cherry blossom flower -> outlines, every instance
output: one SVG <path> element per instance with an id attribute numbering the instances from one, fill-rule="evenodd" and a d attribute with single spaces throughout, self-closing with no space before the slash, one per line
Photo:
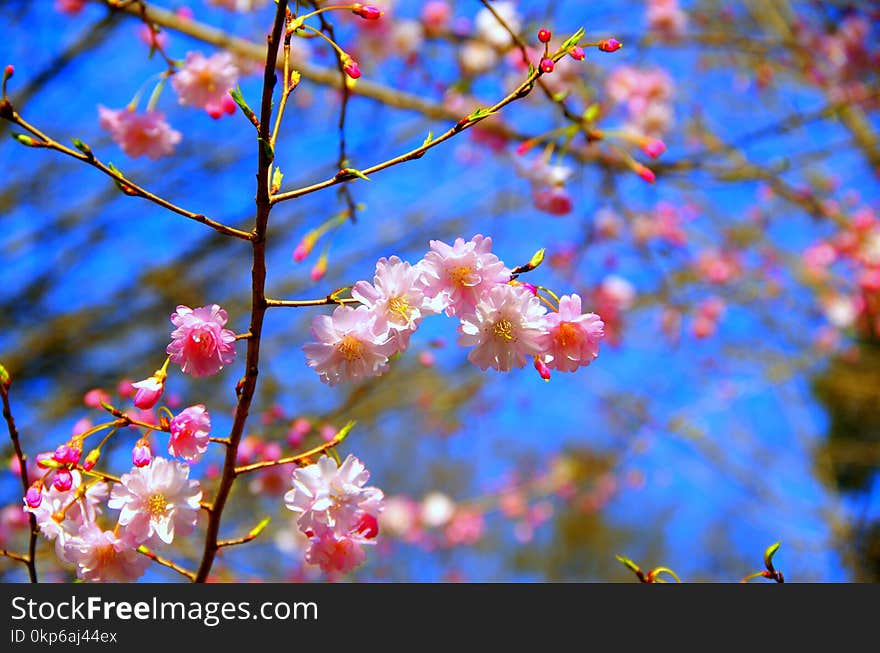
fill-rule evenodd
<path id="1" fill-rule="evenodd" d="M 158 375 L 154 375 L 146 379 L 132 384 L 133 388 L 137 389 L 133 403 L 137 407 L 143 410 L 148 410 L 154 407 L 160 398 L 164 390 L 164 378 Z"/>
<path id="2" fill-rule="evenodd" d="M 364 487 L 370 475 L 361 461 L 350 454 L 339 467 L 334 459 L 323 454 L 317 463 L 294 470 L 292 477 L 293 488 L 284 495 L 286 507 L 299 515 L 296 521 L 305 534 L 319 536 L 329 528 L 336 537 L 347 537 L 361 527 L 364 514 L 376 520 L 382 509 L 384 496 L 380 489 L 370 486 Z"/>
<path id="3" fill-rule="evenodd" d="M 181 365 L 182 371 L 195 377 L 209 376 L 217 373 L 226 365 L 231 364 L 235 357 L 235 334 L 231 330 L 223 328 L 227 322 L 227 312 L 215 304 L 193 309 L 180 304 L 170 318 L 172 323 L 177 327 L 171 334 L 172 342 L 165 348 L 172 362 Z"/>
<path id="4" fill-rule="evenodd" d="M 387 329 L 378 329 L 376 316 L 366 307 L 353 308 L 346 306 L 338 306 L 331 316 L 321 315 L 315 318 L 309 331 L 317 341 L 304 344 L 303 349 L 310 367 L 314 368 L 324 383 L 333 386 L 345 381 L 358 381 L 367 377 L 378 376 L 388 370 L 388 359 L 396 350 L 395 341 L 389 337 Z"/>
<path id="5" fill-rule="evenodd" d="M 506 284 L 510 277 L 510 270 L 491 251 L 492 239 L 478 234 L 466 243 L 463 238 L 457 238 L 452 246 L 437 240 L 430 241 L 430 250 L 419 265 L 422 269 L 425 296 L 435 300 L 435 310 L 445 310 L 447 315 L 451 316 L 472 311 L 483 296 L 489 289 L 500 284 Z"/>
<path id="6" fill-rule="evenodd" d="M 345 536 L 338 536 L 332 529 L 322 529 L 319 534 L 311 538 L 309 546 L 305 554 L 305 561 L 311 564 L 319 566 L 324 572 L 347 573 L 362 563 L 367 556 L 361 544 L 373 544 L 359 537 Z"/>
<path id="7" fill-rule="evenodd" d="M 104 531 L 95 524 L 87 524 L 82 526 L 76 536 L 69 539 L 65 546 L 65 559 L 76 564 L 76 574 L 79 579 L 94 582 L 133 582 L 142 576 L 150 562 L 148 558 L 137 553 L 137 546 L 124 537 L 120 538 L 111 531 Z"/>
<path id="8" fill-rule="evenodd" d="M 184 536 L 190 534 L 196 524 L 202 492 L 198 481 L 189 479 L 190 468 L 187 464 L 156 457 L 151 462 L 149 466 L 141 468 L 133 467 L 131 471 L 121 477 L 121 483 L 113 486 L 108 507 L 120 510 L 119 523 L 134 543 L 143 543 L 155 537 L 166 543 L 171 543 L 176 536 Z"/>
<path id="9" fill-rule="evenodd" d="M 229 91 L 237 82 L 239 71 L 229 52 L 219 52 L 207 57 L 200 52 L 188 52 L 183 66 L 172 78 L 171 83 L 178 95 L 180 105 L 201 107 L 210 113 L 223 105 Z"/>
<path id="10" fill-rule="evenodd" d="M 200 459 L 207 449 L 211 427 L 210 417 L 204 405 L 199 404 L 184 409 L 170 421 L 170 439 L 168 449 L 169 455 L 178 456 L 189 462 L 194 462 Z"/>
<path id="11" fill-rule="evenodd" d="M 401 351 L 406 348 L 410 334 L 417 328 L 423 316 L 432 312 L 426 301 L 423 288 L 419 282 L 422 272 L 420 268 L 400 259 L 393 255 L 390 259 L 381 258 L 377 263 L 373 285 L 366 281 L 357 281 L 352 290 L 352 296 L 359 301 L 375 314 L 377 331 L 390 330 L 397 341 L 397 347 Z"/>
<path id="12" fill-rule="evenodd" d="M 582 313 L 582 300 L 578 294 L 560 296 L 558 312 L 550 312 L 545 317 L 547 332 L 542 341 L 545 353 L 548 357 L 547 363 L 550 368 L 563 372 L 575 372 L 579 367 L 587 365 L 598 356 L 599 342 L 604 336 L 604 325 L 600 317 L 594 313 Z"/>
<path id="13" fill-rule="evenodd" d="M 136 112 L 127 108 L 112 110 L 99 105 L 99 123 L 102 128 L 110 132 L 112 140 L 128 155 L 132 157 L 145 156 L 153 161 L 172 154 L 176 145 L 182 140 L 182 134 L 171 128 L 164 118 L 164 114 L 156 111 Z"/>
<path id="14" fill-rule="evenodd" d="M 468 360 L 484 370 L 490 367 L 500 371 L 508 371 L 514 367 L 521 368 L 526 364 L 527 360 L 543 351 L 541 343 L 547 331 L 543 318 L 546 312 L 539 299 L 522 286 L 499 285 L 491 289 L 476 306 L 474 312 L 461 318 L 458 342 L 462 346 L 475 348 L 468 354 Z"/>
<path id="15" fill-rule="evenodd" d="M 688 20 L 687 14 L 679 7 L 678 0 L 648 0 L 646 15 L 649 29 L 667 38 L 672 39 L 680 37 L 686 29 Z"/>
<path id="16" fill-rule="evenodd" d="M 65 560 L 65 546 L 70 537 L 76 534 L 84 524 L 92 523 L 101 511 L 100 506 L 109 494 L 109 486 L 103 481 L 90 483 L 82 497 L 76 498 L 83 481 L 81 473 L 77 470 L 70 471 L 72 479 L 71 490 L 61 492 L 52 486 L 43 486 L 41 490 L 41 499 L 38 505 L 31 506 L 26 499 L 24 511 L 34 513 L 40 533 L 49 540 L 54 540 L 56 553 L 60 559 Z"/>

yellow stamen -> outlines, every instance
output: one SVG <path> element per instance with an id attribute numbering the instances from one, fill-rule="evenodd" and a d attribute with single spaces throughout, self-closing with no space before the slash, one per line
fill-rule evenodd
<path id="1" fill-rule="evenodd" d="M 459 266 L 449 270 L 448 274 L 451 281 L 458 286 L 466 286 L 465 281 L 472 273 L 471 268 L 466 266 Z"/>
<path id="2" fill-rule="evenodd" d="M 362 342 L 355 338 L 349 335 L 347 335 L 335 344 L 336 349 L 343 357 L 346 361 L 351 362 L 362 357 L 365 348 Z"/>
<path id="3" fill-rule="evenodd" d="M 557 343 L 560 347 L 566 347 L 570 344 L 573 344 L 577 342 L 578 334 L 577 328 L 570 322 L 560 322 L 555 338 Z"/>
<path id="4" fill-rule="evenodd" d="M 167 501 L 164 495 L 160 493 L 149 496 L 147 508 L 151 516 L 156 517 L 162 516 L 166 513 L 168 505 Z"/>
<path id="5" fill-rule="evenodd" d="M 513 324 L 508 319 L 504 318 L 494 324 L 493 331 L 495 337 L 501 340 L 511 341 L 515 339 L 513 332 Z"/>
<path id="6" fill-rule="evenodd" d="M 405 322 L 409 322 L 410 314 L 412 310 L 410 305 L 406 298 L 402 297 L 393 297 L 387 301 L 387 311 Z"/>

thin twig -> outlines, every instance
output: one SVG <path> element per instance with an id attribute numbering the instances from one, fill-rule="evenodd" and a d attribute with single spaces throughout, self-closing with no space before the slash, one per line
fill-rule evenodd
<path id="1" fill-rule="evenodd" d="M 156 554 L 146 547 L 142 545 L 136 550 L 142 554 L 161 565 L 169 568 L 184 576 L 191 581 L 194 581 L 196 577 L 196 573 L 192 571 L 188 570 L 169 559 L 163 557 Z"/>

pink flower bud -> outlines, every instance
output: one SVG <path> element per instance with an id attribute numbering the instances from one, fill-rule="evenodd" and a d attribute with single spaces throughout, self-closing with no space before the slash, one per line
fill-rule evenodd
<path id="1" fill-rule="evenodd" d="M 534 359 L 534 364 L 535 368 L 538 372 L 542 379 L 549 382 L 551 374 L 550 369 L 546 363 L 540 357 L 536 356 Z"/>
<path id="2" fill-rule="evenodd" d="M 637 174 L 644 180 L 649 183 L 654 183 L 656 179 L 655 173 L 650 169 L 638 163 L 634 169 Z"/>
<path id="3" fill-rule="evenodd" d="M 552 59 L 548 58 L 543 58 L 540 63 L 540 67 L 541 71 L 545 73 L 549 73 L 553 72 L 555 65 Z"/>
<path id="4" fill-rule="evenodd" d="M 313 248 L 314 242 L 313 240 L 306 238 L 294 249 L 293 258 L 296 262 L 300 262 L 306 258 Z"/>
<path id="5" fill-rule="evenodd" d="M 109 403 L 110 397 L 104 390 L 96 388 L 89 391 L 84 395 L 83 402 L 87 407 L 96 408 L 101 408 L 101 403 L 104 402 Z"/>
<path id="6" fill-rule="evenodd" d="M 313 281 L 319 281 L 325 274 L 327 270 L 327 258 L 324 256 L 322 256 L 315 265 L 310 272 L 310 276 Z"/>
<path id="7" fill-rule="evenodd" d="M 613 38 L 602 40 L 599 43 L 599 49 L 604 52 L 614 52 L 621 48 L 622 44 L 617 40 Z"/>
<path id="8" fill-rule="evenodd" d="M 14 66 L 10 64 L 5 67 L 4 72 L 4 77 L 7 79 L 11 78 L 14 74 Z"/>
<path id="9" fill-rule="evenodd" d="M 662 140 L 658 139 L 647 139 L 641 146 L 642 151 L 652 158 L 657 158 L 665 152 L 666 146 Z"/>
<path id="10" fill-rule="evenodd" d="M 139 440 L 136 444 L 132 451 L 132 464 L 136 467 L 144 467 L 150 464 L 152 456 L 150 449 L 143 440 Z"/>
<path id="11" fill-rule="evenodd" d="M 530 283 L 524 282 L 520 282 L 521 286 L 528 290 L 533 296 L 537 296 L 538 292 L 538 290 L 536 286 Z"/>
<path id="12" fill-rule="evenodd" d="M 575 59 L 580 61 L 585 59 L 585 53 L 582 47 L 576 45 L 570 48 L 568 52 L 571 57 Z"/>
<path id="13" fill-rule="evenodd" d="M 54 452 L 42 452 L 37 454 L 35 458 L 36 460 L 37 466 L 43 469 L 47 469 L 55 466 L 48 461 L 54 460 Z"/>
<path id="14" fill-rule="evenodd" d="M 358 63 L 354 60 L 349 57 L 343 67 L 344 71 L 349 77 L 353 79 L 357 79 L 361 76 L 361 72 Z"/>
<path id="15" fill-rule="evenodd" d="M 25 500 L 28 506 L 32 508 L 38 508 L 42 501 L 42 481 L 37 481 L 29 487 L 25 496 Z"/>
<path id="16" fill-rule="evenodd" d="M 544 29 L 540 29 L 537 34 L 538 40 L 543 43 L 548 43 L 551 38 L 551 34 L 550 30 Z"/>
<path id="17" fill-rule="evenodd" d="M 73 482 L 73 477 L 69 470 L 65 468 L 61 468 L 56 471 L 53 482 L 53 487 L 60 492 L 65 492 L 71 489 Z"/>
<path id="18" fill-rule="evenodd" d="M 69 448 L 66 444 L 62 444 L 57 447 L 52 457 L 58 462 L 64 464 L 68 456 Z"/>
<path id="19" fill-rule="evenodd" d="M 353 13 L 367 20 L 378 20 L 384 13 L 377 7 L 369 5 L 363 5 L 360 3 L 356 3 L 352 5 L 352 13 Z"/>
<path id="20" fill-rule="evenodd" d="M 163 392 L 164 388 L 164 379 L 155 375 L 133 384 L 133 387 L 137 389 L 134 400 L 134 405 L 143 410 L 149 410 L 157 403 Z"/>
<path id="21" fill-rule="evenodd" d="M 371 539 L 377 536 L 379 531 L 378 522 L 375 516 L 368 513 L 363 513 L 360 518 L 356 526 L 355 531 L 361 534 L 367 539 Z"/>

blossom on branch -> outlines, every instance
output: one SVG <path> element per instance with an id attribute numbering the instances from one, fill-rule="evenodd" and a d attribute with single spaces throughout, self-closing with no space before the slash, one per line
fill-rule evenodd
<path id="1" fill-rule="evenodd" d="M 100 126 L 111 134 L 111 138 L 128 155 L 132 157 L 145 156 L 153 161 L 172 154 L 176 145 L 182 140 L 182 134 L 174 129 L 165 121 L 163 113 L 156 111 L 148 111 L 140 113 L 128 108 L 112 110 L 100 105 L 98 109 Z"/>
<path id="2" fill-rule="evenodd" d="M 181 365 L 182 371 L 195 377 L 211 376 L 222 370 L 224 366 L 232 363 L 235 357 L 235 334 L 231 330 L 223 328 L 227 322 L 227 312 L 215 304 L 193 309 L 180 304 L 170 318 L 172 323 L 177 327 L 171 334 L 172 342 L 165 348 L 172 362 Z"/>

